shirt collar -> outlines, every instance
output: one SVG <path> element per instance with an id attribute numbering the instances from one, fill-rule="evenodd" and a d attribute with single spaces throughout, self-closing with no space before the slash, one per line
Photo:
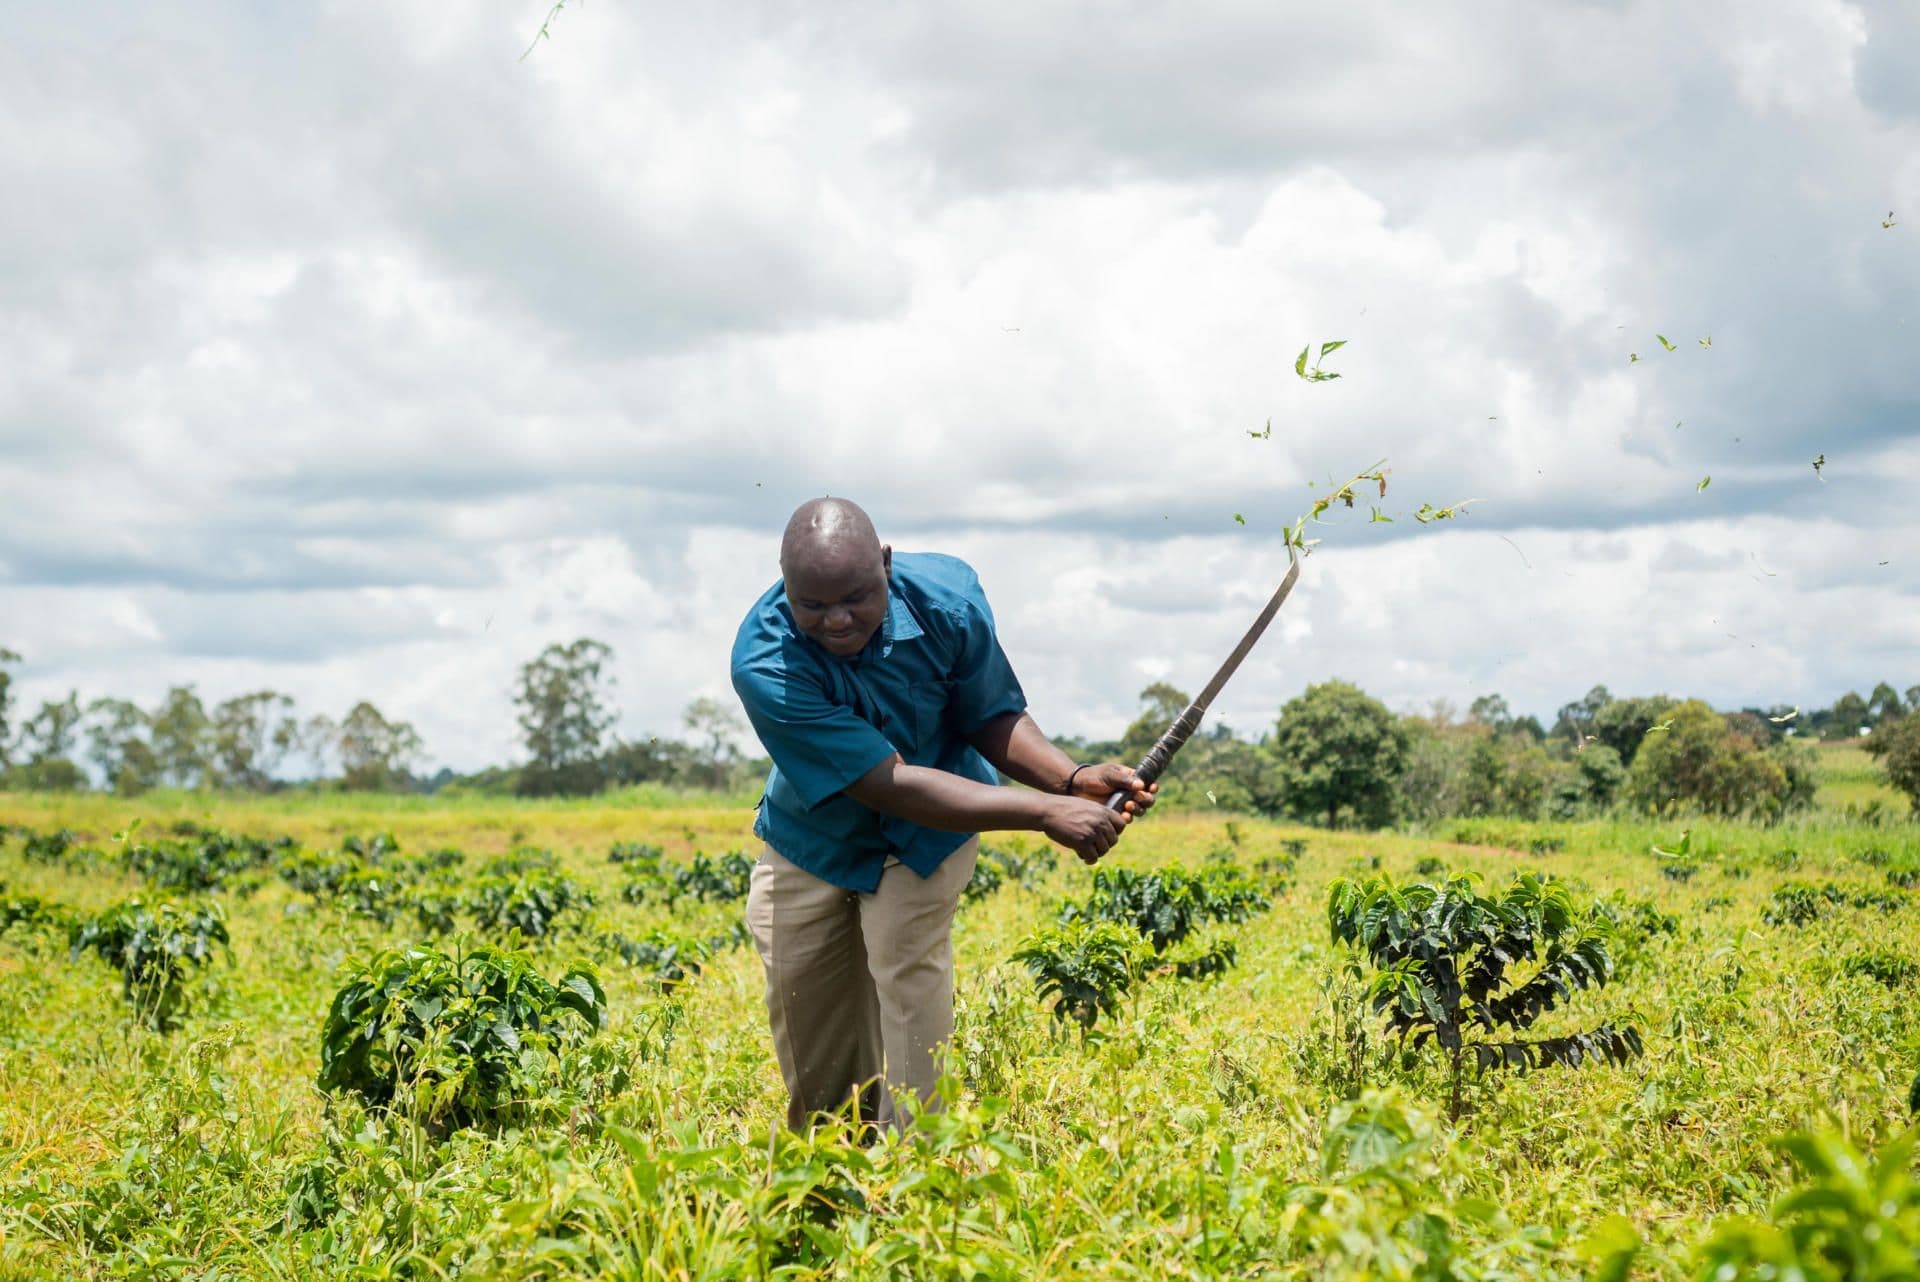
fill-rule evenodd
<path id="1" fill-rule="evenodd" d="M 895 643 L 917 638 L 923 635 L 923 630 L 907 605 L 897 583 L 890 580 L 888 612 L 876 637 L 879 644 L 876 653 L 879 658 L 889 656 Z M 874 649 L 871 642 L 868 649 Z"/>

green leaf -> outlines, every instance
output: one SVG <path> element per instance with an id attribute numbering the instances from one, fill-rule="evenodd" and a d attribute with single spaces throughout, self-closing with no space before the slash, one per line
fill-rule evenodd
<path id="1" fill-rule="evenodd" d="M 1235 521 L 1241 526 L 1245 526 L 1246 522 L 1244 516 L 1240 513 L 1236 512 L 1233 515 Z"/>
<path id="2" fill-rule="evenodd" d="M 1675 345 L 1668 340 L 1664 335 L 1656 334 L 1656 338 L 1668 352 L 1676 350 Z"/>
<path id="3" fill-rule="evenodd" d="M 1295 367 L 1296 374 L 1303 378 L 1307 377 L 1306 363 L 1309 356 L 1311 345 L 1303 348 L 1296 360 Z"/>
<path id="4" fill-rule="evenodd" d="M 1335 340 L 1322 344 L 1320 349 L 1319 356 L 1323 358 L 1346 344 L 1347 340 Z"/>
<path id="5" fill-rule="evenodd" d="M 1706 475 L 1696 484 L 1696 492 L 1703 491 L 1710 483 L 1711 479 L 1710 475 Z"/>

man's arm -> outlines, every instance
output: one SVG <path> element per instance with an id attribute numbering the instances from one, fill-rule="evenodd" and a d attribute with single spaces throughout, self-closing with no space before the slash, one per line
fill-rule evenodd
<path id="1" fill-rule="evenodd" d="M 872 768 L 843 791 L 866 807 L 932 829 L 957 832 L 1034 830 L 1073 850 L 1086 862 L 1093 863 L 1115 845 L 1133 813 L 1111 811 L 1089 798 L 1056 794 L 1030 792 L 984 784 L 942 770 L 909 765 L 896 754 Z"/>
<path id="2" fill-rule="evenodd" d="M 970 743 L 1002 773 L 1041 792 L 1062 793 L 1071 777 L 1074 796 L 1105 802 L 1115 792 L 1130 794 L 1122 807 L 1129 815 L 1145 812 L 1152 804 L 1159 785 L 1143 785 L 1135 769 L 1120 762 L 1092 763 L 1076 771 L 1076 763 L 1048 739 L 1028 712 L 1023 711 L 994 717 L 968 738 Z"/>

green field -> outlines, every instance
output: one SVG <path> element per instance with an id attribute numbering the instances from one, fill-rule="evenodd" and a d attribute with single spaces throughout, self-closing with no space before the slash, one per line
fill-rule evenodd
<path id="1" fill-rule="evenodd" d="M 1055 1025 L 1010 953 L 1088 883 L 1073 859 L 965 905 L 956 932 L 960 992 L 955 1107 L 908 1136 L 865 1147 L 837 1131 L 807 1141 L 768 1131 L 783 1107 L 751 948 L 724 948 L 671 992 L 594 941 L 663 924 L 689 936 L 720 936 L 740 916 L 737 902 L 625 903 L 613 842 L 658 843 L 670 864 L 749 845 L 750 797 L 720 803 L 655 794 L 554 804 L 359 797 L 251 799 L 0 796 L 0 823 L 71 831 L 102 855 L 28 859 L 17 836 L 0 848 L 0 898 L 31 896 L 84 913 L 145 890 L 112 838 L 140 818 L 134 841 L 184 820 L 328 852 L 348 837 L 392 833 L 404 853 L 457 846 L 470 867 L 519 847 L 546 848 L 598 901 L 533 951 L 551 976 L 577 956 L 597 961 L 611 1015 L 597 1041 L 623 1081 L 558 1116 L 442 1134 L 318 1092 L 319 1034 L 343 961 L 417 938 L 407 916 L 384 926 L 263 870 L 213 894 L 230 914 L 231 953 L 194 982 L 184 1026 L 165 1035 L 141 1027 L 110 968 L 91 954 L 69 960 L 65 933 L 20 923 L 0 937 L 0 1277 L 360 1278 L 1105 1277 L 1578 1277 L 1637 1232 L 1637 1277 L 1692 1276 L 1700 1243 L 1735 1216 L 1762 1215 L 1797 1178 L 1774 1139 L 1806 1128 L 1834 1130 L 1873 1150 L 1902 1133 L 1920 1056 L 1920 981 L 1850 973 L 1849 960 L 1870 951 L 1920 961 L 1920 893 L 1890 888 L 1885 869 L 1920 862 L 1920 831 L 1907 819 L 1864 825 L 1843 815 L 1878 794 L 1858 750 L 1827 750 L 1828 781 L 1815 816 L 1777 828 L 1692 824 L 1693 876 L 1662 875 L 1682 824 L 1461 821 L 1424 834 L 1334 833 L 1200 813 L 1158 814 L 1132 829 L 1112 862 L 1132 868 L 1230 863 L 1251 871 L 1295 840 L 1306 845 L 1269 911 L 1207 933 L 1236 943 L 1239 963 L 1219 979 L 1143 983 L 1089 1038 Z M 1627 1068 L 1554 1069 L 1478 1082 L 1459 1121 L 1446 1120 L 1433 1062 L 1369 1059 L 1366 1091 L 1346 1080 L 1338 1023 L 1356 1012 L 1329 989 L 1340 957 L 1325 924 L 1328 881 L 1380 871 L 1407 883 L 1421 860 L 1498 885 L 1525 869 L 1567 880 L 1582 903 L 1617 892 L 1675 915 L 1675 929 L 1616 938 L 1616 978 L 1543 1021 L 1548 1031 L 1613 1019 L 1641 1029 L 1648 1053 Z M 1772 891 L 1792 879 L 1889 892 L 1894 902 L 1832 909 L 1799 927 L 1762 920 Z M 1003 836 L 999 844 L 1035 855 L 1039 839 Z"/>

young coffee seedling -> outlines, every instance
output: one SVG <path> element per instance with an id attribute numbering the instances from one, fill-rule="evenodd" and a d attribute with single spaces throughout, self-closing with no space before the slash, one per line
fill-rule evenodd
<path id="1" fill-rule="evenodd" d="M 1011 957 L 1024 964 L 1035 980 L 1041 999 L 1053 998 L 1051 1013 L 1057 1023 L 1070 1018 L 1079 1024 L 1083 1038 L 1101 1014 L 1113 1015 L 1119 999 L 1131 986 L 1137 935 L 1115 923 L 1080 920 L 1036 932 Z"/>
<path id="2" fill-rule="evenodd" d="M 1579 989 L 1605 985 L 1614 966 L 1608 946 L 1609 919 L 1604 913 L 1577 911 L 1563 885 L 1531 873 L 1517 875 L 1498 897 L 1479 894 L 1471 876 L 1456 877 L 1438 886 L 1417 884 L 1401 889 L 1382 877 L 1356 883 L 1341 878 L 1328 887 L 1328 917 L 1333 939 L 1354 949 L 1375 970 L 1367 995 L 1388 1030 L 1417 1049 L 1432 1040 L 1448 1058 L 1450 1116 L 1459 1117 L 1466 1068 L 1524 1070 L 1551 1065 L 1577 1067 L 1589 1057 L 1619 1064 L 1643 1052 L 1638 1030 L 1602 1024 L 1588 1032 L 1529 1040 L 1518 1037 Z M 1523 980 L 1514 967 L 1535 959 L 1541 964 Z"/>

